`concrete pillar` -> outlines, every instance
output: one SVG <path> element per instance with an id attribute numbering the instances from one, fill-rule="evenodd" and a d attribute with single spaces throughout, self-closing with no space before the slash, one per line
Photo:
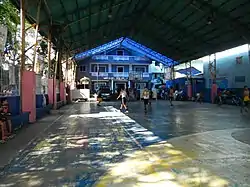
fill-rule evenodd
<path id="1" fill-rule="evenodd" d="M 22 94 L 20 98 L 21 100 L 22 112 L 29 112 L 29 123 L 30 121 L 32 123 L 36 121 L 36 77 L 35 72 L 31 71 L 24 70 L 22 73 L 21 92 Z"/>
<path id="2" fill-rule="evenodd" d="M 112 64 L 108 64 L 108 72 L 111 73 L 112 71 Z"/>
<path id="3" fill-rule="evenodd" d="M 133 70 L 132 64 L 129 64 L 129 72 L 132 72 Z"/>

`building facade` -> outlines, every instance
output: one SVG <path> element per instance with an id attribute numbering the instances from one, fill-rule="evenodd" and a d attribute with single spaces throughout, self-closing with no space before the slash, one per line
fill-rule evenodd
<path id="1" fill-rule="evenodd" d="M 152 73 L 151 68 L 152 60 L 135 51 L 132 51 L 123 47 L 124 48 L 119 48 L 113 49 L 109 51 L 102 52 L 102 53 L 82 60 L 78 62 L 76 81 L 79 81 L 85 77 L 89 78 L 91 82 L 91 89 L 94 90 L 103 85 L 110 86 L 111 90 L 115 92 L 121 88 L 129 88 L 136 87 L 140 89 L 143 87 L 147 86 L 147 84 L 152 78 Z"/>

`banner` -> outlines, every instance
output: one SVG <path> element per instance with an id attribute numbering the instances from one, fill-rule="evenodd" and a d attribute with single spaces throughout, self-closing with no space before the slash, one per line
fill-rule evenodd
<path id="1" fill-rule="evenodd" d="M 165 80 L 171 80 L 171 70 L 172 72 L 171 68 L 166 68 L 165 71 L 166 69 L 165 76 Z"/>

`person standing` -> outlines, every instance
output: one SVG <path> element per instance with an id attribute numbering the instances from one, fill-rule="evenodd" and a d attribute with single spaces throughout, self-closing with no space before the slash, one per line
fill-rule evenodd
<path id="1" fill-rule="evenodd" d="M 121 89 L 121 90 L 118 97 L 117 96 L 117 100 L 121 98 L 120 112 L 121 110 L 122 112 L 123 108 L 125 109 L 125 113 L 128 113 L 128 110 L 126 105 L 127 101 L 127 94 L 125 90 L 123 89 Z"/>
<path id="2" fill-rule="evenodd" d="M 241 109 L 241 113 L 242 113 L 244 109 L 246 113 L 247 111 L 248 113 L 248 105 L 250 100 L 249 93 L 250 95 L 249 90 L 247 86 L 244 86 L 243 97 L 243 101 Z"/>
<path id="3" fill-rule="evenodd" d="M 101 106 L 102 98 L 101 90 L 100 88 L 97 92 L 97 106 Z"/>
<path id="4" fill-rule="evenodd" d="M 143 92 L 144 107 L 145 112 L 147 112 L 148 105 L 149 103 L 150 93 L 148 89 L 146 87 Z"/>
<path id="5" fill-rule="evenodd" d="M 169 90 L 169 98 L 170 106 L 173 106 L 172 101 L 173 103 L 174 95 L 174 88 L 171 86 Z"/>

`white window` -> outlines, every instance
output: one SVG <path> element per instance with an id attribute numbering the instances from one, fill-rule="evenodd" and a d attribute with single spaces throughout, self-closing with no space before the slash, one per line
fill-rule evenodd
<path id="1" fill-rule="evenodd" d="M 106 66 L 98 65 L 100 66 L 95 65 L 94 68 L 94 72 L 98 72 L 98 68 L 99 68 L 99 72 L 106 72 Z"/>
<path id="2" fill-rule="evenodd" d="M 146 67 L 135 67 L 135 72 L 141 72 L 142 73 L 146 72 Z"/>
<path id="3" fill-rule="evenodd" d="M 86 66 L 85 65 L 81 65 L 80 68 L 80 72 L 86 72 Z"/>
<path id="4" fill-rule="evenodd" d="M 117 72 L 122 73 L 124 72 L 124 67 L 122 66 L 118 66 L 117 68 Z"/>

